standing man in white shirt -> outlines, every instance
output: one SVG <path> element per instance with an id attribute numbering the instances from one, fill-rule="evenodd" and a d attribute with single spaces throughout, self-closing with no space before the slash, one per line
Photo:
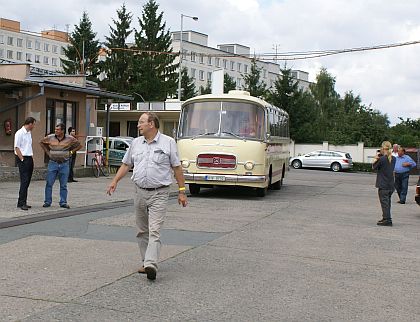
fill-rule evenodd
<path id="1" fill-rule="evenodd" d="M 23 126 L 15 133 L 14 144 L 14 152 L 16 156 L 17 160 L 17 164 L 19 169 L 20 179 L 20 183 L 19 196 L 17 204 L 17 207 L 23 210 L 27 210 L 32 207 L 27 204 L 27 200 L 28 188 L 30 184 L 34 166 L 33 161 L 32 136 L 31 132 L 34 127 L 36 120 L 32 117 L 28 117 L 25 121 Z"/>
<path id="2" fill-rule="evenodd" d="M 160 236 L 160 229 L 163 224 L 169 196 L 170 186 L 172 182 L 172 170 L 179 187 L 178 201 L 184 208 L 187 204 L 187 198 L 185 192 L 185 183 L 176 145 L 174 139 L 161 133 L 159 129 L 159 120 L 156 114 L 148 112 L 141 115 L 138 124 L 138 128 L 142 136 L 135 138 L 122 160 L 122 164 L 113 180 L 107 188 L 106 192 L 110 195 L 116 190 L 118 182 L 133 168 L 133 174 L 131 178 L 135 185 L 134 205 L 138 232 L 137 237 L 141 255 L 142 265 L 137 272 L 147 274 L 147 279 L 154 280 L 156 276 L 161 245 Z"/>

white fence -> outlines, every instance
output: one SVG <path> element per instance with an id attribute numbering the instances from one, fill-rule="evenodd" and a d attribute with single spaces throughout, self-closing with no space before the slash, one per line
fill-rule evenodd
<path id="1" fill-rule="evenodd" d="M 372 163 L 374 157 L 379 147 L 369 147 L 365 148 L 363 142 L 351 145 L 334 145 L 330 144 L 326 141 L 321 144 L 295 144 L 294 141 L 291 141 L 290 148 L 290 156 L 292 157 L 301 155 L 317 150 L 332 150 L 337 151 L 348 152 L 352 156 L 353 162 L 368 163 Z"/>

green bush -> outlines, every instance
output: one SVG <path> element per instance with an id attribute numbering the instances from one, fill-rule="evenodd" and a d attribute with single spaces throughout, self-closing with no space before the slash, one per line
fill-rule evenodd
<path id="1" fill-rule="evenodd" d="M 370 163 L 365 163 L 353 162 L 353 166 L 352 171 L 357 172 L 372 172 L 372 164 Z"/>

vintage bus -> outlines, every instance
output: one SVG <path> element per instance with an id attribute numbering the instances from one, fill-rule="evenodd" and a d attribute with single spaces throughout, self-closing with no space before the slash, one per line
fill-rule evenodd
<path id="1" fill-rule="evenodd" d="M 186 182 L 189 186 L 190 193 L 194 195 L 199 193 L 201 187 L 224 186 L 243 186 L 255 188 L 258 196 L 265 197 L 268 187 L 277 190 L 281 188 L 285 174 L 288 169 L 289 149 L 289 116 L 285 111 L 249 94 L 244 91 L 231 91 L 227 94 L 212 94 L 197 96 L 182 103 L 177 139 L 178 148 Z"/>

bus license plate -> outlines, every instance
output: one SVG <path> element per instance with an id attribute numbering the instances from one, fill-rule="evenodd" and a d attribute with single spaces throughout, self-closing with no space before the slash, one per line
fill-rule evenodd
<path id="1" fill-rule="evenodd" d="M 225 176 L 211 175 L 207 175 L 206 178 L 207 181 L 225 181 Z"/>

